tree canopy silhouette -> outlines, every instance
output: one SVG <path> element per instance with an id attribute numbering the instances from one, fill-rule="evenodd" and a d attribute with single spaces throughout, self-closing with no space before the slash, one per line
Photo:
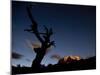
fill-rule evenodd
<path id="1" fill-rule="evenodd" d="M 34 48 L 34 50 L 36 54 L 36 56 L 32 63 L 32 67 L 34 68 L 35 67 L 39 67 L 42 60 L 46 53 L 48 48 L 52 46 L 55 46 L 55 41 L 52 40 L 52 42 L 50 38 L 53 34 L 53 32 L 52 28 L 46 28 L 48 27 L 44 26 L 44 32 L 40 32 L 38 29 L 39 26 L 38 25 L 36 21 L 35 21 L 33 16 L 32 15 L 32 11 L 31 13 L 32 6 L 28 6 L 27 9 L 27 11 L 29 18 L 30 19 L 32 24 L 31 25 L 29 29 L 25 29 L 25 31 L 29 32 L 35 35 L 38 40 L 41 44 L 41 47 L 37 48 Z"/>

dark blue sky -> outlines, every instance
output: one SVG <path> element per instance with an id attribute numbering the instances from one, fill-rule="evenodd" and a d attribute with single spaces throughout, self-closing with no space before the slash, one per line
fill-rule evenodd
<path id="1" fill-rule="evenodd" d="M 71 55 L 78 55 L 82 57 L 83 58 L 90 57 L 95 55 L 96 47 L 96 11 L 96 7 L 94 6 L 88 6 L 74 5 L 70 5 L 52 4 L 33 3 L 25 2 L 17 2 L 13 1 L 12 4 L 12 51 L 20 54 L 24 56 L 20 59 L 14 59 L 12 60 L 12 64 L 19 64 L 23 65 L 30 66 L 32 61 L 35 57 L 35 53 L 27 45 L 26 40 L 30 40 L 34 42 L 34 43 L 38 41 L 36 37 L 32 34 L 28 32 L 25 32 L 24 29 L 28 29 L 31 24 L 31 22 L 29 18 L 26 10 L 26 6 L 31 5 L 29 4 L 33 5 L 32 11 L 33 15 L 39 26 L 39 30 L 42 31 L 43 31 L 43 25 L 45 25 L 48 27 L 52 27 L 54 32 L 54 34 L 52 37 L 53 41 L 54 39 L 56 43 L 56 47 L 52 48 L 44 58 L 42 62 L 42 64 L 46 64 L 45 65 L 52 63 L 50 64 L 54 64 L 57 63 L 57 60 L 52 59 L 51 57 L 53 54 L 57 54 L 61 56 L 61 57 Z"/>

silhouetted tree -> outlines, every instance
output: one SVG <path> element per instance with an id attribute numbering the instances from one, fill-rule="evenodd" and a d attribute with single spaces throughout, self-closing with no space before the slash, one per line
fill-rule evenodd
<path id="1" fill-rule="evenodd" d="M 31 12 L 31 6 L 30 6 L 28 7 L 27 8 L 28 15 L 32 23 L 30 27 L 30 29 L 26 29 L 24 30 L 32 33 L 33 33 L 40 42 L 41 43 L 41 47 L 37 48 L 34 48 L 34 50 L 36 54 L 36 56 L 32 63 L 32 67 L 39 67 L 42 60 L 46 53 L 48 48 L 52 46 L 55 46 L 55 42 L 53 40 L 52 42 L 50 38 L 53 34 L 52 28 L 46 28 L 48 27 L 44 26 L 44 31 L 46 32 L 42 32 L 40 33 L 38 29 L 38 25 L 36 21 L 34 19 Z"/>
<path id="2" fill-rule="evenodd" d="M 22 66 L 19 64 L 16 66 L 20 68 Z"/>

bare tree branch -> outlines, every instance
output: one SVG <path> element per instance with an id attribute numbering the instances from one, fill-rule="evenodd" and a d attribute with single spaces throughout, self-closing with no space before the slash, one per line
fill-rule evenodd
<path id="1" fill-rule="evenodd" d="M 38 31 L 38 26 L 32 15 L 31 10 L 30 12 L 30 7 L 27 7 L 27 9 L 28 15 L 30 19 L 32 22 L 31 29 L 26 29 L 25 31 L 31 32 L 34 33 L 38 40 L 42 43 L 43 43 L 43 40 L 40 35 Z"/>

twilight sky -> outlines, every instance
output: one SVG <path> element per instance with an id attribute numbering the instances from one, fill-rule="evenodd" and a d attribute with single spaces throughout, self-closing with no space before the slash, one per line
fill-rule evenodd
<path id="1" fill-rule="evenodd" d="M 51 58 L 52 55 L 57 54 L 61 56 L 62 57 L 70 55 L 78 55 L 83 58 L 92 57 L 90 56 L 95 56 L 96 46 L 96 7 L 94 6 L 90 6 L 72 5 L 52 4 L 40 3 L 19 2 L 13 1 L 12 4 L 12 52 L 16 53 L 14 54 L 19 54 L 19 57 L 12 59 L 12 64 L 15 65 L 19 64 L 27 66 L 31 66 L 32 61 L 35 57 L 35 52 L 28 46 L 27 41 L 28 40 L 32 41 L 34 43 L 38 42 L 37 38 L 32 34 L 28 32 L 25 32 L 24 29 L 26 29 L 30 27 L 31 23 L 26 10 L 26 6 L 31 5 L 29 4 L 33 5 L 32 12 L 32 14 L 34 17 L 39 26 L 39 30 L 42 31 L 43 31 L 43 25 L 47 26 L 48 27 L 52 27 L 54 32 L 54 34 L 51 39 L 56 41 L 56 47 L 51 48 L 51 49 L 45 56 L 42 62 L 42 64 L 48 65 L 49 64 L 53 64 L 57 63 L 57 60 Z"/>

